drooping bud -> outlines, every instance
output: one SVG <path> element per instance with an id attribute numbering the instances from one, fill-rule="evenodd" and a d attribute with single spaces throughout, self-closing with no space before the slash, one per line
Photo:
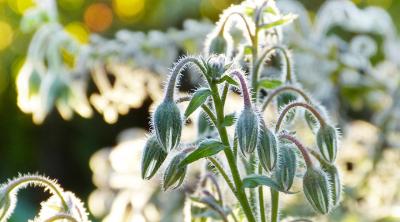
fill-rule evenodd
<path id="1" fill-rule="evenodd" d="M 323 158 L 327 161 L 331 163 L 335 161 L 337 153 L 337 135 L 336 131 L 332 126 L 328 125 L 322 125 L 318 131 L 316 136 L 317 138 L 317 144 L 320 152 Z"/>
<path id="2" fill-rule="evenodd" d="M 285 143 L 280 143 L 277 166 L 276 167 L 274 171 L 274 177 L 277 182 L 284 191 L 289 191 L 293 183 L 296 171 L 297 165 L 297 160 L 296 156 L 295 149 L 292 145 Z"/>
<path id="3" fill-rule="evenodd" d="M 327 164 L 323 166 L 323 170 L 326 174 L 329 180 L 329 189 L 331 193 L 332 200 L 332 204 L 333 206 L 337 206 L 338 205 L 340 201 L 341 189 L 341 185 L 339 172 L 335 165 Z"/>
<path id="4" fill-rule="evenodd" d="M 326 214 L 330 211 L 331 207 L 330 200 L 331 202 L 331 195 L 329 189 L 328 178 L 326 174 L 320 169 L 313 167 L 307 168 L 307 170 L 303 178 L 303 187 L 304 193 L 308 201 L 314 210 L 322 214 Z"/>
<path id="5" fill-rule="evenodd" d="M 283 92 L 277 96 L 277 106 L 280 112 L 281 110 L 279 109 L 281 109 L 290 103 L 295 101 L 297 100 L 297 96 L 293 93 L 289 92 Z M 285 120 L 286 123 L 289 124 L 294 120 L 296 113 L 296 109 L 291 109 L 286 115 L 284 120 Z"/>
<path id="6" fill-rule="evenodd" d="M 180 163 L 185 157 L 186 155 L 185 153 L 181 153 L 172 158 L 172 159 L 165 171 L 163 178 L 163 189 L 166 190 L 170 188 L 174 189 L 180 186 L 183 182 L 186 174 L 187 166 L 188 165 L 181 166 Z"/>
<path id="7" fill-rule="evenodd" d="M 141 175 L 143 179 L 151 179 L 155 174 L 166 158 L 167 154 L 159 143 L 155 135 L 152 135 L 147 141 L 145 145 L 143 154 L 142 159 L 141 171 Z"/>
<path id="8" fill-rule="evenodd" d="M 274 133 L 265 126 L 265 124 L 261 125 L 259 141 L 257 148 L 259 160 L 261 165 L 266 171 L 270 172 L 275 167 L 276 161 L 278 157 L 278 146 L 276 137 Z"/>
<path id="9" fill-rule="evenodd" d="M 174 101 L 166 99 L 159 105 L 154 113 L 153 120 L 153 125 L 158 141 L 163 148 L 166 153 L 173 149 L 179 144 L 181 135 L 182 127 L 182 120 L 180 111 Z"/>
<path id="10" fill-rule="evenodd" d="M 231 36 L 227 33 L 225 33 L 220 31 L 218 32 L 214 32 L 209 35 L 206 40 L 205 47 L 205 53 L 206 55 L 219 54 L 224 54 L 228 57 L 232 56 L 233 46 L 233 41 Z"/>
<path id="11" fill-rule="evenodd" d="M 315 117 L 310 111 L 306 110 L 304 112 L 304 118 L 307 124 L 313 133 L 317 132 L 320 126 L 320 125 L 317 118 L 315 118 Z"/>
<path id="12" fill-rule="evenodd" d="M 245 108 L 240 115 L 237 121 L 236 126 L 236 132 L 238 140 L 238 143 L 241 150 L 244 155 L 248 154 L 253 153 L 257 145 L 259 130 L 259 118 L 256 112 L 255 112 L 251 109 L 249 109 Z"/>

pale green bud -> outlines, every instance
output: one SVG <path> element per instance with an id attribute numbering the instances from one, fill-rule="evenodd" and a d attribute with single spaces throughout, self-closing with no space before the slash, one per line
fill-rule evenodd
<path id="1" fill-rule="evenodd" d="M 327 176 L 329 180 L 329 189 L 331 193 L 333 207 L 338 205 L 340 201 L 341 191 L 341 185 L 339 172 L 335 165 L 327 164 L 323 166 L 323 169 Z"/>
<path id="2" fill-rule="evenodd" d="M 257 145 L 259 130 L 259 118 L 256 112 L 249 108 L 245 108 L 240 115 L 237 121 L 236 126 L 236 132 L 238 140 L 238 143 L 241 150 L 244 155 L 248 154 L 253 153 Z"/>
<path id="3" fill-rule="evenodd" d="M 159 143 L 155 135 L 152 135 L 147 141 L 145 145 L 143 154 L 142 158 L 141 173 L 143 179 L 151 179 L 155 174 L 166 158 L 167 154 Z"/>
<path id="4" fill-rule="evenodd" d="M 170 188 L 174 189 L 180 186 L 183 182 L 186 174 L 187 166 L 187 165 L 182 166 L 180 165 L 181 161 L 185 158 L 186 154 L 185 153 L 181 153 L 172 158 L 172 159 L 165 171 L 163 178 L 163 189 L 166 190 Z"/>
<path id="5" fill-rule="evenodd" d="M 328 178 L 325 173 L 321 170 L 313 167 L 309 167 L 306 172 L 303 178 L 303 187 L 304 193 L 308 201 L 314 210 L 322 214 L 325 214 L 329 212 L 331 207 L 330 200 L 331 202 L 331 198 L 329 189 Z"/>
<path id="6" fill-rule="evenodd" d="M 154 113 L 153 120 L 153 124 L 154 130 L 156 134 L 158 142 L 161 144 L 165 152 L 169 153 L 168 152 L 173 149 L 179 144 L 181 135 L 182 127 L 182 120 L 180 110 L 174 102 L 170 100 L 165 100 L 159 105 Z"/>
<path id="7" fill-rule="evenodd" d="M 277 166 L 276 167 L 274 171 L 274 177 L 276 181 L 279 185 L 284 191 L 289 191 L 293 184 L 297 166 L 297 159 L 295 151 L 294 152 L 295 148 L 292 145 L 284 143 L 280 143 Z"/>
<path id="8" fill-rule="evenodd" d="M 323 158 L 327 161 L 331 163 L 335 161 L 337 153 L 337 134 L 335 128 L 329 125 L 324 125 L 322 126 L 321 126 L 317 133 L 316 138 L 317 136 L 317 144 L 320 152 Z"/>
<path id="9" fill-rule="evenodd" d="M 266 171 L 270 172 L 275 166 L 278 156 L 278 146 L 276 137 L 274 133 L 265 126 L 265 124 L 261 125 L 259 141 L 257 148 L 259 160 L 261 165 Z"/>

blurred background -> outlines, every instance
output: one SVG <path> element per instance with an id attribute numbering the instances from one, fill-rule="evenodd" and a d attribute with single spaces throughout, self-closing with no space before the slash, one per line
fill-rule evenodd
<path id="1" fill-rule="evenodd" d="M 83 45 L 89 44 L 96 45 L 100 53 L 109 50 L 101 47 L 105 40 L 119 38 L 124 41 L 124 34 L 119 30 L 127 30 L 137 33 L 144 32 L 144 37 L 129 37 L 130 43 L 134 44 L 135 39 L 144 45 L 140 50 L 153 52 L 152 58 L 142 57 L 136 59 L 137 63 L 129 67 L 124 67 L 125 58 L 117 60 L 107 59 L 107 71 L 113 73 L 142 71 L 144 76 L 148 76 L 142 83 L 147 86 L 134 86 L 132 96 L 140 97 L 140 101 L 115 112 L 105 110 L 100 99 L 94 95 L 102 92 L 98 79 L 89 80 L 85 88 L 91 95 L 89 99 L 93 110 L 88 117 L 61 115 L 54 110 L 46 112 L 44 120 L 32 119 L 31 114 L 24 113 L 18 105 L 17 77 L 27 58 L 27 52 L 36 29 L 26 31 L 21 29 L 21 20 L 28 10 L 37 4 L 32 0 L 0 0 L 0 183 L 21 173 L 38 172 L 57 179 L 66 190 L 71 190 L 85 202 L 89 199 L 89 195 L 101 186 L 97 175 L 106 174 L 105 168 L 95 169 L 102 162 L 92 156 L 97 152 L 97 157 L 108 159 L 107 154 L 98 152 L 104 147 L 114 147 L 123 144 L 124 138 L 120 133 L 129 128 L 137 128 L 126 133 L 131 138 L 142 137 L 149 128 L 149 109 L 161 92 L 152 90 L 148 83 L 153 77 L 158 91 L 171 63 L 185 53 L 201 53 L 202 42 L 208 32 L 212 30 L 212 22 L 217 20 L 222 10 L 241 1 L 217 0 L 112 0 L 105 1 L 95 0 L 56 0 L 57 23 L 78 42 Z M 344 87 L 335 95 L 342 113 L 335 113 L 338 122 L 345 128 L 354 127 L 352 133 L 368 131 L 373 137 L 379 135 L 380 126 L 376 121 L 376 113 L 386 112 L 392 101 L 379 107 L 357 100 L 365 97 L 372 89 L 367 87 L 376 87 L 379 91 L 388 92 L 373 84 L 366 87 Z M 11 221 L 25 221 L 35 215 L 44 196 L 31 191 L 22 191 L 17 210 Z M 395 26 L 394 36 L 400 35 L 400 0 L 352 0 L 361 9 L 376 5 L 388 13 L 389 18 Z M 316 0 L 300 0 L 311 20 L 315 19 L 320 8 L 326 1 Z M 361 151 L 350 152 L 343 161 L 342 169 L 351 171 L 355 167 L 353 161 L 363 161 L 351 159 L 354 152 L 365 153 L 363 145 L 374 146 L 375 140 L 368 144 L 367 138 L 361 138 L 360 146 Z M 162 52 L 167 46 L 161 44 L 164 33 L 175 47 Z M 375 66 L 380 61 L 390 60 L 384 55 L 376 55 L 369 64 Z M 289 45 L 295 53 L 302 53 L 302 48 L 297 46 L 295 41 L 290 40 Z M 378 45 L 386 38 L 377 36 L 373 32 L 365 31 L 361 34 L 371 34 Z M 357 216 L 339 217 L 335 221 L 360 221 Z M 343 35 L 347 37 L 357 35 L 358 29 Z M 111 50 L 123 53 L 121 45 L 117 46 Z M 144 64 L 147 60 L 151 61 L 154 56 L 158 63 Z M 397 199 L 396 211 L 400 217 L 400 204 Z M 391 93 L 385 97 L 378 97 L 377 100 L 390 98 L 394 98 Z M 313 87 L 313 83 L 305 81 L 305 86 Z M 142 70 L 144 66 L 157 75 L 148 74 L 148 69 Z M 182 88 L 196 80 L 184 79 L 188 83 Z M 102 209 L 97 209 L 97 215 L 103 215 Z M 392 139 L 399 141 L 397 133 Z M 398 65 L 394 65 L 396 71 L 398 77 Z M 330 100 L 321 95 L 322 100 Z M 382 179 L 375 183 L 385 183 Z M 332 84 L 337 84 L 333 77 Z M 336 29 L 332 32 L 342 33 Z M 147 48 L 145 40 L 149 40 Z M 365 72 L 359 68 L 357 72 Z M 93 221 L 101 221 L 93 217 Z M 162 32 L 155 32 L 150 30 L 158 30 Z M 110 48 L 114 47 L 109 41 Z M 168 58 L 163 59 L 166 53 Z M 96 62 L 93 66 L 96 71 Z M 126 57 L 131 55 L 127 52 Z"/>

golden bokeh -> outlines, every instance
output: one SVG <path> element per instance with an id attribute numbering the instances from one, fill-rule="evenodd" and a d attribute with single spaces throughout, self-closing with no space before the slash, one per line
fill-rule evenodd
<path id="1" fill-rule="evenodd" d="M 4 21 L 0 21 L 0 50 L 2 50 L 6 48 L 12 43 L 13 37 L 13 31 L 12 27 L 8 23 Z"/>
<path id="2" fill-rule="evenodd" d="M 84 24 L 83 24 L 79 22 L 72 22 L 65 26 L 65 30 L 73 37 L 78 41 L 81 43 L 87 43 L 89 38 L 89 34 L 87 29 Z"/>
<path id="3" fill-rule="evenodd" d="M 34 0 L 8 0 L 8 4 L 9 6 L 15 13 L 20 14 L 22 15 L 25 11 L 35 5 Z"/>
<path id="4" fill-rule="evenodd" d="M 138 17 L 144 9 L 145 4 L 145 0 L 113 0 L 113 6 L 114 10 L 119 18 L 124 21 L 126 21 L 134 19 Z"/>

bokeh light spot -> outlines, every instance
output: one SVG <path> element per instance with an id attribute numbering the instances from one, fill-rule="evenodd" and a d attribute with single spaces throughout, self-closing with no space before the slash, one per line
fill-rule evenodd
<path id="1" fill-rule="evenodd" d="M 72 22 L 65 26 L 65 30 L 72 36 L 81 43 L 87 43 L 88 41 L 88 31 L 84 25 L 85 24 L 83 24 L 79 22 Z"/>
<path id="2" fill-rule="evenodd" d="M 6 48 L 12 43 L 13 37 L 13 31 L 11 27 L 7 22 L 1 21 L 0 22 L 0 50 L 2 50 Z"/>
<path id="3" fill-rule="evenodd" d="M 144 8 L 145 2 L 144 0 L 114 0 L 113 2 L 113 6 L 114 10 L 120 19 L 124 21 L 127 20 L 137 17 L 142 12 Z"/>
<path id="4" fill-rule="evenodd" d="M 109 6 L 103 3 L 96 3 L 91 5 L 86 9 L 86 10 L 84 14 L 84 20 L 86 25 L 90 30 L 91 31 L 98 32 L 102 32 L 108 29 L 110 26 L 112 22 L 113 16 L 112 11 Z"/>

